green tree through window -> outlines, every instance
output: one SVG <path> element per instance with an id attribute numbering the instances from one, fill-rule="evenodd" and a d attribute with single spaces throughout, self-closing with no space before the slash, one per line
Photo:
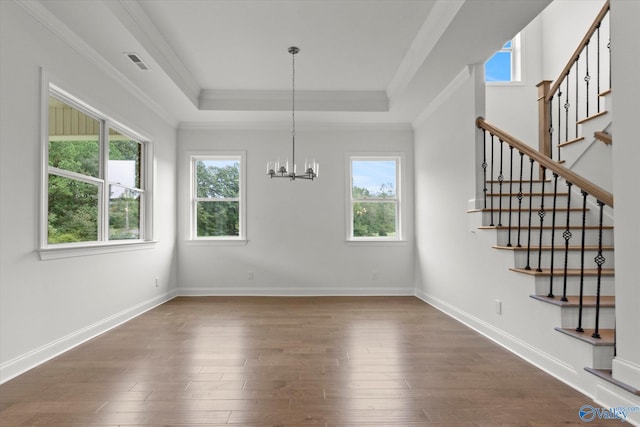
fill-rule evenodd
<path id="1" fill-rule="evenodd" d="M 52 92 L 49 97 L 49 102 L 47 198 L 47 218 L 46 245 L 130 239 L 141 239 L 144 187 L 143 176 L 144 144 L 112 128 L 109 121 L 85 110 L 74 102 L 64 100 L 66 96 Z"/>
<path id="2" fill-rule="evenodd" d="M 397 239 L 399 226 L 399 210 L 397 184 L 398 158 L 385 158 L 383 159 L 352 159 L 351 164 L 351 238 Z"/>
<path id="3" fill-rule="evenodd" d="M 195 192 L 194 196 L 195 208 L 195 234 L 196 238 L 219 237 L 240 237 L 241 233 L 240 198 L 241 194 L 240 177 L 240 158 L 234 157 L 225 158 L 217 157 L 209 157 L 205 158 L 195 158 L 194 167 Z"/>

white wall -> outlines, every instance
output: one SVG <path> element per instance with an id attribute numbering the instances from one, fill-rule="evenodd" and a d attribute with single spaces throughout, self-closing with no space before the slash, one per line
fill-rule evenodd
<path id="1" fill-rule="evenodd" d="M 555 80 L 565 65 L 603 5 L 605 0 L 555 0 L 535 19 L 522 30 L 522 83 L 488 83 L 486 91 L 486 120 L 494 124 L 535 148 L 538 148 L 538 121 L 537 84 L 544 80 Z M 602 45 L 607 45 L 603 40 Z"/>
<path id="2" fill-rule="evenodd" d="M 604 4 L 605 0 L 555 0 L 542 12 L 542 43 L 544 47 L 542 54 L 542 71 L 544 79 L 553 81 L 557 78 Z"/>
<path id="3" fill-rule="evenodd" d="M 120 85 L 39 23 L 15 2 L 1 1 L 1 77 L 0 174 L 1 178 L 0 259 L 0 381 L 4 381 L 95 334 L 166 299 L 175 284 L 175 264 L 173 258 L 175 237 L 175 131 L 172 126 L 162 121 Z M 44 261 L 40 261 L 37 252 L 39 213 L 41 71 L 42 66 L 65 89 L 117 120 L 152 139 L 155 152 L 156 195 L 154 219 L 157 243 L 153 249 Z M 159 287 L 155 287 L 155 277 L 160 277 Z"/>
<path id="4" fill-rule="evenodd" d="M 410 129 L 390 129 L 382 127 L 314 126 L 297 125 L 296 154 L 298 159 L 315 157 L 321 164 L 320 175 L 316 181 L 270 180 L 265 173 L 267 161 L 290 156 L 291 144 L 290 130 L 286 124 L 280 129 L 249 126 L 245 129 L 180 129 L 179 134 L 180 205 L 179 222 L 179 290 L 181 294 L 333 295 L 356 294 L 413 294 L 413 192 L 411 184 L 413 173 L 412 151 L 413 133 Z M 186 153 L 191 150 L 244 150 L 247 154 L 247 245 L 241 246 L 195 245 L 185 242 L 188 199 Z M 350 245 L 346 243 L 346 228 L 347 214 L 346 193 L 348 174 L 345 157 L 349 153 L 405 152 L 407 161 L 404 166 L 405 230 L 406 242 L 381 245 L 374 244 Z M 248 279 L 248 271 L 253 272 L 254 278 Z M 373 279 L 372 271 L 377 272 L 377 280 Z"/>
<path id="5" fill-rule="evenodd" d="M 503 82 L 487 83 L 486 88 L 486 120 L 497 126 L 533 147 L 538 148 L 538 120 L 537 85 L 542 79 L 542 71 L 541 18 L 537 17 L 521 33 L 522 55 L 522 80 L 518 82 Z"/>
<path id="6" fill-rule="evenodd" d="M 621 0 L 613 0 L 611 6 L 612 34 L 612 69 L 614 105 L 615 137 L 613 149 L 615 209 L 616 281 L 616 304 L 618 356 L 614 363 L 614 377 L 640 389 L 640 316 L 637 311 L 640 304 L 640 282 L 638 270 L 638 245 L 640 241 L 640 225 L 639 219 L 640 203 L 638 197 L 638 178 L 637 173 L 640 150 L 638 126 L 638 99 L 640 99 L 640 87 L 638 83 L 638 71 L 640 67 L 640 58 L 638 53 L 640 2 Z"/>

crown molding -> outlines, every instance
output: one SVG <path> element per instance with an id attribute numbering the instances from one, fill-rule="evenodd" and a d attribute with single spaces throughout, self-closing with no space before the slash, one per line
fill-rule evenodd
<path id="1" fill-rule="evenodd" d="M 463 5 L 466 0 L 437 0 L 417 34 L 396 72 L 389 84 L 387 90 L 388 97 L 392 99 L 403 92 L 408 86 L 420 68 Z"/>
<path id="2" fill-rule="evenodd" d="M 413 131 L 412 123 L 396 122 L 398 123 L 362 122 L 304 122 L 296 125 L 297 131 L 312 131 L 316 132 L 323 131 Z M 226 130 L 249 131 L 291 131 L 291 122 L 280 122 L 266 121 L 264 122 L 255 121 L 251 122 L 181 122 L 178 126 L 178 131 L 219 131 Z"/>
<path id="3" fill-rule="evenodd" d="M 211 111 L 290 111 L 292 107 L 292 91 L 280 90 L 213 90 L 209 89 L 201 91 L 199 99 L 199 109 Z M 389 112 L 389 100 L 384 91 L 296 91 L 295 104 L 295 111 L 318 111 L 365 112 Z"/>
<path id="4" fill-rule="evenodd" d="M 453 93 L 459 89 L 465 81 L 466 82 L 472 75 L 472 70 L 470 65 L 468 65 L 463 67 L 457 75 L 435 96 L 414 120 L 412 123 L 414 128 L 418 127 L 432 114 L 443 105 L 445 101 L 449 99 Z"/>
<path id="5" fill-rule="evenodd" d="M 21 7 L 30 15 L 56 36 L 90 62 L 94 64 L 127 90 L 149 108 L 166 123 L 174 127 L 177 125 L 177 120 L 164 108 L 158 104 L 95 50 L 43 5 L 40 0 L 14 0 Z"/>
<path id="6" fill-rule="evenodd" d="M 109 0 L 104 2 L 130 33 L 141 45 L 173 82 L 197 108 L 198 102 L 198 95 L 200 91 L 200 87 L 194 78 L 139 3 L 134 0 L 121 0 L 113 1 Z"/>

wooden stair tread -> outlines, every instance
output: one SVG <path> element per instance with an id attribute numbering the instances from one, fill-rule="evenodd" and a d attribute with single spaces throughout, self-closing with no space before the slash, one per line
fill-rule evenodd
<path id="1" fill-rule="evenodd" d="M 612 89 L 608 88 L 610 89 L 607 89 L 600 93 L 599 94 L 598 96 L 605 96 L 612 92 Z"/>
<path id="2" fill-rule="evenodd" d="M 542 180 L 538 179 L 528 180 L 530 179 L 524 179 L 522 184 L 531 182 L 536 183 L 551 183 L 551 179 L 546 179 Z M 506 180 L 506 179 L 502 181 L 503 184 L 512 182 L 514 183 L 518 183 L 521 181 L 517 180 L 512 181 L 510 180 Z M 491 183 L 498 184 L 501 182 L 497 180 L 488 180 L 487 183 Z"/>
<path id="3" fill-rule="evenodd" d="M 606 111 L 601 111 L 601 112 L 594 114 L 590 116 L 577 121 L 576 123 L 579 124 L 581 124 L 594 119 L 601 116 L 608 114 L 608 112 Z"/>
<path id="4" fill-rule="evenodd" d="M 510 228 L 508 225 L 497 226 L 499 225 L 484 225 L 477 228 L 482 229 L 487 229 L 508 230 L 509 228 L 517 230 L 518 226 L 513 224 Z M 600 226 L 586 226 L 585 229 L 588 230 L 598 230 Z M 582 225 L 570 225 L 569 228 L 573 230 L 574 229 L 582 229 Z M 557 225 L 555 228 L 557 230 L 566 230 L 566 225 L 564 226 Z M 541 226 L 532 225 L 530 228 L 533 230 L 539 230 Z M 613 229 L 613 226 L 604 225 L 602 229 Z M 522 225 L 521 229 L 526 231 L 529 227 Z M 550 226 L 543 226 L 543 229 L 548 229 L 549 230 L 553 228 Z"/>
<path id="5" fill-rule="evenodd" d="M 600 132 L 594 132 L 594 137 L 604 143 L 608 145 L 612 145 L 612 137 L 613 136 L 608 133 L 603 131 L 598 131 Z"/>
<path id="6" fill-rule="evenodd" d="M 513 197 L 517 197 L 519 193 L 487 193 L 487 197 L 507 197 L 511 196 Z M 523 198 L 532 197 L 539 197 L 543 195 L 541 192 L 532 192 L 534 193 L 523 192 L 522 194 Z M 567 192 L 560 193 L 560 192 L 555 195 L 558 197 L 564 197 L 569 196 Z M 553 197 L 553 192 L 549 193 L 550 192 L 545 192 L 545 196 Z M 523 185 L 525 182 L 523 180 Z"/>
<path id="7" fill-rule="evenodd" d="M 560 296 L 556 296 L 555 298 L 551 298 L 545 295 L 530 295 L 531 298 L 554 305 L 562 307 L 579 307 L 579 296 L 573 295 L 567 297 L 567 301 L 562 301 Z M 615 307 L 615 296 L 600 296 L 600 307 Z M 596 296 L 588 295 L 590 296 L 583 296 L 583 306 L 590 307 L 596 307 Z"/>
<path id="8" fill-rule="evenodd" d="M 557 147 L 561 148 L 578 142 L 584 141 L 584 137 L 580 136 L 582 137 L 578 137 L 571 140 L 566 141 L 562 143 L 557 144 Z"/>
<path id="9" fill-rule="evenodd" d="M 527 213 L 529 209 L 528 205 L 526 208 L 519 209 L 517 208 L 492 208 L 494 209 L 488 208 L 482 208 L 469 210 L 468 213 L 477 212 L 511 212 L 516 213 L 518 212 Z M 557 207 L 556 210 L 557 211 L 567 212 L 568 209 L 571 212 L 577 212 L 590 211 L 590 208 L 586 208 L 586 209 L 575 207 L 567 209 L 568 208 Z M 532 211 L 537 214 L 539 207 L 537 208 L 533 208 Z M 545 207 L 545 211 L 549 211 L 552 209 L 546 209 Z"/>
<path id="10" fill-rule="evenodd" d="M 584 367 L 585 371 L 593 374 L 602 379 L 623 389 L 635 395 L 640 396 L 640 390 L 630 385 L 616 379 L 612 375 L 612 370 L 608 369 L 597 369 L 588 367 Z"/>
<path id="11" fill-rule="evenodd" d="M 516 272 L 534 276 L 550 276 L 552 272 L 548 269 L 542 269 L 542 271 L 538 271 L 533 267 L 529 270 L 522 268 L 510 268 L 509 270 Z M 568 268 L 567 271 L 567 276 L 581 276 L 581 269 L 577 268 Z M 584 268 L 584 276 L 596 276 L 598 273 L 597 268 Z M 614 276 L 614 268 L 603 268 L 601 272 L 601 276 Z M 562 276 L 565 274 L 563 269 L 553 269 L 553 276 Z"/>
<path id="12" fill-rule="evenodd" d="M 573 328 L 564 328 L 556 327 L 555 330 L 593 345 L 596 346 L 613 346 L 615 342 L 615 334 L 614 329 L 599 329 L 599 333 L 601 337 L 600 339 L 591 337 L 595 329 L 584 329 L 584 332 L 578 332 Z"/>
<path id="13" fill-rule="evenodd" d="M 515 246 L 493 245 L 493 249 L 504 250 L 525 251 L 528 249 L 527 246 L 523 246 L 519 247 Z M 542 247 L 532 245 L 530 248 L 531 251 L 538 251 L 540 248 L 544 251 L 550 250 L 553 248 L 549 245 L 547 246 L 543 245 Z M 596 245 L 585 245 L 584 250 L 591 251 L 597 250 L 600 248 Z M 613 251 L 615 246 L 608 245 L 603 245 L 602 248 L 603 251 Z M 582 250 L 582 246 L 569 246 L 567 250 L 574 251 L 578 251 Z M 564 245 L 556 245 L 553 249 L 557 251 L 564 251 L 565 248 Z"/>

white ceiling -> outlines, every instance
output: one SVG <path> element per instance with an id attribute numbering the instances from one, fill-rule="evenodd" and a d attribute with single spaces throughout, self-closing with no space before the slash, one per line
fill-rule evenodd
<path id="1" fill-rule="evenodd" d="M 174 122 L 285 122 L 290 119 L 291 97 L 291 55 L 286 51 L 292 44 L 301 48 L 296 60 L 296 107 L 300 121 L 344 122 L 411 123 L 446 86 L 469 64 L 485 60 L 540 12 L 551 0 L 104 0 L 40 0 L 39 6 L 29 6 L 67 38 L 78 37 L 73 43 L 127 85 L 160 114 Z M 151 70 L 141 71 L 125 56 L 124 52 L 134 52 L 150 66 Z"/>

